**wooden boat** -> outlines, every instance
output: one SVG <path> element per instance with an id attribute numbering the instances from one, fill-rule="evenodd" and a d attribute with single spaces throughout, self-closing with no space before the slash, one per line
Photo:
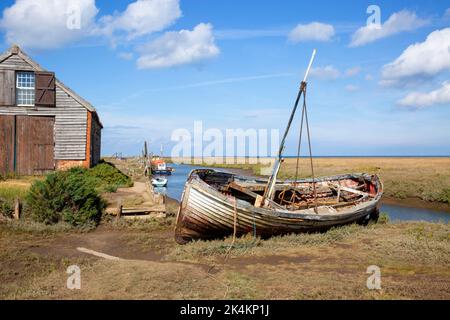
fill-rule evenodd
<path id="1" fill-rule="evenodd" d="M 176 221 L 175 238 L 178 243 L 182 244 L 195 239 L 207 239 L 223 237 L 233 234 L 240 235 L 251 232 L 258 236 L 265 238 L 271 236 L 291 233 L 321 231 L 337 226 L 353 223 L 366 223 L 371 219 L 378 219 L 378 209 L 383 191 L 382 183 L 376 175 L 362 174 L 348 174 L 315 179 L 314 175 L 308 119 L 306 108 L 306 80 L 315 55 L 314 50 L 283 136 L 271 176 L 266 180 L 238 176 L 233 174 L 206 169 L 200 169 L 192 171 L 185 185 Z M 282 155 L 286 139 L 302 94 L 303 94 L 303 104 L 297 157 L 300 157 L 301 134 L 304 120 L 307 130 L 312 179 L 277 182 L 277 175 L 283 160 Z"/>
<path id="2" fill-rule="evenodd" d="M 236 232 L 237 236 L 252 232 L 263 238 L 283 234 L 319 231 L 342 225 L 354 223 L 365 223 L 372 219 L 377 219 L 379 206 L 383 188 L 378 176 L 365 174 L 349 174 L 315 179 L 317 196 L 317 203 L 314 202 L 313 185 L 312 179 L 306 179 L 295 182 L 285 181 L 276 183 L 274 200 L 266 207 L 255 206 L 255 202 L 261 197 L 268 181 L 244 177 L 228 173 L 205 169 L 192 170 L 186 183 L 177 217 L 175 236 L 178 243 L 183 244 L 194 239 L 208 239 L 224 237 L 233 234 L 236 220 Z M 300 200 L 292 202 L 294 198 Z"/>

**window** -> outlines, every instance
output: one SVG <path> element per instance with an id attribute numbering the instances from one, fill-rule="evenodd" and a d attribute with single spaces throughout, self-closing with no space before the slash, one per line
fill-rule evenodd
<path id="1" fill-rule="evenodd" d="M 17 72 L 16 80 L 16 100 L 18 106 L 34 106 L 35 102 L 35 76 L 34 72 Z"/>

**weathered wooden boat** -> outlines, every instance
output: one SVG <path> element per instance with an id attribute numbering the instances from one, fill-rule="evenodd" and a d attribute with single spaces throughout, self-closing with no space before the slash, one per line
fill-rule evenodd
<path id="1" fill-rule="evenodd" d="M 319 231 L 351 223 L 366 223 L 371 219 L 377 219 L 380 202 L 383 191 L 383 186 L 378 176 L 366 174 L 348 174 L 315 179 L 314 172 L 306 102 L 306 80 L 315 55 L 314 50 L 301 85 L 278 151 L 278 156 L 271 175 L 267 180 L 243 177 L 229 173 L 206 169 L 192 170 L 185 185 L 177 217 L 175 233 L 176 242 L 182 244 L 195 239 L 209 239 L 223 237 L 233 234 L 238 236 L 251 232 L 263 238 L 282 234 Z M 312 179 L 297 179 L 299 164 L 297 160 L 296 177 L 293 181 L 277 181 L 277 176 L 280 169 L 285 142 L 302 94 L 303 102 L 297 157 L 299 160 L 304 120 L 307 132 Z"/>
<path id="2" fill-rule="evenodd" d="M 268 180 L 243 177 L 228 173 L 205 169 L 192 170 L 186 183 L 177 218 L 175 234 L 177 243 L 183 244 L 191 240 L 200 239 L 210 239 L 229 236 L 233 234 L 235 227 L 237 236 L 249 233 L 265 238 L 275 235 L 326 230 L 332 227 L 354 223 L 366 223 L 371 219 L 377 219 L 380 200 L 383 189 L 382 184 L 377 176 L 365 174 L 349 174 L 315 179 L 317 197 L 314 196 L 312 179 L 303 179 L 296 182 L 288 181 L 275 183 L 275 196 L 266 207 L 259 207 L 254 205 L 262 196 Z"/>

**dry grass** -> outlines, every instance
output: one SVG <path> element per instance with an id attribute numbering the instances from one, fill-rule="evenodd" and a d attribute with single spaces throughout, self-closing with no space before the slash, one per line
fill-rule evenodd
<path id="1" fill-rule="evenodd" d="M 0 199 L 3 199 L 7 201 L 13 201 L 17 196 L 19 199 L 23 199 L 28 191 L 33 181 L 39 179 L 43 179 L 40 177 L 25 177 L 21 178 L 11 179 L 0 181 Z"/>

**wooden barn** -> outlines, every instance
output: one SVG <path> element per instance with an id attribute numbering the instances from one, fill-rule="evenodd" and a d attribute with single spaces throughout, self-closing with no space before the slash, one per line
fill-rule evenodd
<path id="1" fill-rule="evenodd" d="M 102 124 L 96 111 L 93 106 L 57 79 L 54 73 L 45 70 L 35 62 L 17 46 L 12 46 L 8 51 L 0 56 L 0 174 L 37 175 L 51 171 L 65 169 L 76 166 L 90 167 L 98 163 L 100 159 L 101 137 Z"/>

